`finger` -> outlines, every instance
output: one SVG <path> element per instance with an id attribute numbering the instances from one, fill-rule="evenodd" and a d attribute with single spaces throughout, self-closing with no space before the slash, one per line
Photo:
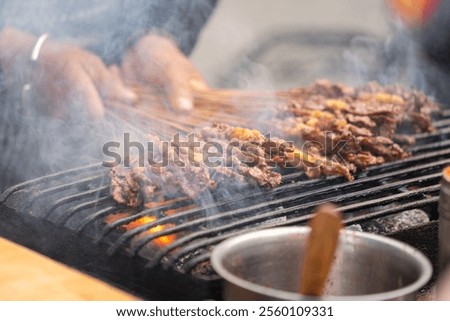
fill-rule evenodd
<path id="1" fill-rule="evenodd" d="M 124 58 L 120 66 L 120 68 L 119 75 L 120 75 L 124 82 L 132 84 L 138 83 L 139 79 L 138 74 L 139 74 L 136 70 L 135 72 L 134 63 L 134 57 L 133 53 L 128 53 Z"/>
<path id="2" fill-rule="evenodd" d="M 192 91 L 188 88 L 184 87 L 180 85 L 180 86 L 173 87 L 173 88 L 169 90 L 168 95 L 171 105 L 176 109 L 182 111 L 188 111 L 193 109 L 193 104 L 194 106 Z"/>
<path id="3" fill-rule="evenodd" d="M 99 93 L 94 83 L 90 77 L 84 73 L 78 74 L 77 85 L 75 88 L 71 98 L 73 102 L 81 104 L 85 106 L 89 116 L 94 119 L 101 119 L 104 115 L 104 106 Z"/>
<path id="4" fill-rule="evenodd" d="M 98 91 L 103 98 L 113 100 L 117 100 L 127 104 L 134 104 L 137 100 L 137 94 L 129 88 L 125 86 L 121 78 L 117 68 L 113 66 L 109 69 L 100 62 L 96 61 L 90 62 L 96 66 L 90 66 L 90 68 L 85 67 L 86 71 L 91 77 L 92 80 Z"/>
<path id="5" fill-rule="evenodd" d="M 103 82 L 105 95 L 107 98 L 114 99 L 118 100 L 127 104 L 134 104 L 137 102 L 138 98 L 137 94 L 130 88 L 124 85 L 121 76 L 120 78 L 120 73 L 117 67 L 108 73 L 111 74 L 104 83 Z"/>
<path id="6" fill-rule="evenodd" d="M 194 91 L 203 91 L 209 89 L 209 87 L 201 75 L 195 68 L 189 60 L 183 59 L 177 64 L 173 63 L 166 67 L 165 74 L 166 78 L 166 85 L 165 83 L 166 92 L 173 107 L 176 109 L 185 111 L 190 110 L 194 107 L 194 99 L 193 97 Z"/>
<path id="7" fill-rule="evenodd" d="M 108 69 L 109 71 L 117 81 L 119 83 L 124 87 L 127 88 L 132 91 L 133 95 L 125 99 L 127 100 L 122 102 L 133 104 L 131 105 L 135 105 L 138 103 L 139 97 L 138 93 L 134 90 L 136 90 L 136 85 L 129 84 L 129 85 L 134 87 L 135 89 L 133 89 L 125 85 L 124 81 L 123 72 L 119 66 L 115 65 L 111 65 Z"/>
<path id="8" fill-rule="evenodd" d="M 193 95 L 192 90 L 189 83 L 190 77 L 187 72 L 181 72 L 180 70 L 176 70 L 169 68 L 167 71 L 164 86 L 165 91 L 172 106 L 174 108 L 181 111 L 190 111 L 193 107 Z"/>
<path id="9" fill-rule="evenodd" d="M 120 70 L 118 66 L 114 64 L 115 65 L 110 65 L 108 68 L 109 71 L 114 77 L 121 78 L 121 75 Z"/>

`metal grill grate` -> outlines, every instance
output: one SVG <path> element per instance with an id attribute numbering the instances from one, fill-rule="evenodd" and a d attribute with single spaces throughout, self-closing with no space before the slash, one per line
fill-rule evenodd
<path id="1" fill-rule="evenodd" d="M 345 225 L 363 223 L 411 209 L 424 209 L 433 221 L 437 219 L 436 207 L 439 193 L 441 170 L 450 163 L 450 112 L 444 112 L 443 118 L 435 123 L 438 133 L 416 135 L 417 143 L 411 150 L 413 157 L 405 160 L 387 163 L 358 173 L 354 181 L 348 182 L 339 177 L 311 180 L 298 172 L 284 173 L 284 184 L 272 190 L 214 195 L 210 200 L 197 204 L 185 198 L 180 198 L 140 211 L 134 211 L 117 205 L 109 196 L 109 179 L 106 170 L 96 165 L 75 169 L 41 178 L 12 187 L 0 197 L 2 224 L 0 234 L 123 287 L 147 298 L 160 299 L 195 299 L 218 298 L 220 287 L 220 280 L 210 268 L 209 259 L 212 248 L 220 241 L 245 232 L 275 226 L 299 225 L 307 222 L 314 207 L 324 202 L 335 202 L 344 213 Z M 157 219 L 126 231 L 122 227 L 148 215 Z M 174 237 L 166 246 L 154 242 L 162 237 Z M 111 222 L 105 220 L 110 214 L 125 213 L 122 217 Z M 175 213 L 166 215 L 169 210 Z M 157 226 L 166 228 L 156 230 Z"/>

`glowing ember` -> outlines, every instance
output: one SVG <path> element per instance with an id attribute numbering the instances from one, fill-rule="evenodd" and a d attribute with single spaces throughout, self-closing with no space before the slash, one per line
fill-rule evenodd
<path id="1" fill-rule="evenodd" d="M 154 222 L 156 218 L 152 216 L 145 216 L 134 221 L 128 224 L 123 226 L 127 231 L 134 229 L 140 226 Z M 153 243 L 161 247 L 166 246 L 174 242 L 176 238 L 175 235 L 166 235 L 157 238 L 153 240 Z M 174 226 L 171 224 L 166 224 L 164 225 L 158 225 L 154 227 L 149 228 L 144 234 L 153 234 Z"/>
<path id="2" fill-rule="evenodd" d="M 105 223 L 108 224 L 112 224 L 116 221 L 120 219 L 126 218 L 127 217 L 133 214 L 133 213 L 124 212 L 122 213 L 117 213 L 109 215 L 105 218 Z"/>
<path id="3" fill-rule="evenodd" d="M 169 216 L 172 215 L 185 211 L 187 211 L 199 207 L 195 204 L 192 204 L 184 206 L 178 208 L 166 210 L 164 213 L 164 214 Z"/>
<path id="4" fill-rule="evenodd" d="M 148 202 L 144 204 L 144 207 L 149 208 L 159 207 L 165 205 L 166 202 L 164 201 L 157 201 L 155 202 Z"/>

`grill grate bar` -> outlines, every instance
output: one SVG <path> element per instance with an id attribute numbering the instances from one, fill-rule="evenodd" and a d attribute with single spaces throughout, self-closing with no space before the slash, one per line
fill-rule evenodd
<path id="1" fill-rule="evenodd" d="M 167 229 L 162 232 L 153 233 L 141 238 L 137 243 L 137 251 L 147 243 L 160 236 L 165 232 L 169 234 L 200 226 L 205 223 L 223 219 L 242 216 L 242 214 L 249 214 L 270 207 L 276 207 L 290 203 L 297 203 L 317 194 L 323 197 L 329 194 L 337 193 L 341 194 L 347 191 L 352 191 L 357 186 L 363 189 L 353 193 L 345 194 L 343 200 L 351 201 L 353 197 L 364 198 L 375 193 L 386 192 L 417 181 L 417 178 L 412 178 L 380 186 L 379 182 L 385 179 L 400 178 L 419 171 L 433 169 L 436 167 L 442 167 L 447 164 L 447 160 L 442 160 L 437 162 L 399 171 L 394 175 L 390 173 L 384 174 L 378 176 L 365 178 L 336 185 L 331 188 L 329 186 L 311 191 L 291 196 L 276 198 L 270 201 L 264 202 L 251 206 L 204 217 L 196 218 L 204 208 L 185 211 L 169 217 L 163 217 L 153 222 L 142 225 L 121 235 L 111 249 L 112 253 L 122 247 L 134 237 L 143 232 L 158 225 L 171 224 L 176 224 L 175 227 Z M 186 219 L 195 219 L 185 223 L 177 224 L 180 217 Z M 332 202 L 340 202 L 339 195 L 332 199 Z M 433 179 L 440 177 L 440 173 L 429 176 Z M 370 183 L 376 183 L 374 188 Z M 425 176 L 423 180 L 430 179 Z"/>
<path id="2" fill-rule="evenodd" d="M 163 217 L 166 210 L 172 209 L 176 206 L 182 206 L 192 204 L 192 200 L 186 197 L 177 198 L 177 199 L 165 202 L 163 205 L 150 208 L 146 208 L 145 210 L 121 219 L 119 219 L 110 224 L 107 224 L 100 235 L 99 234 L 99 239 L 103 238 L 115 229 L 123 225 L 126 225 L 136 220 L 145 216 L 150 216 L 148 215 L 154 216 L 158 218 Z"/>
<path id="3" fill-rule="evenodd" d="M 103 196 L 103 197 L 107 196 L 106 194 L 109 190 L 109 186 L 101 186 L 101 187 L 94 189 L 75 194 L 63 197 L 56 200 L 51 204 L 49 208 L 45 210 L 43 215 L 42 216 L 42 217 L 47 218 L 59 207 L 74 201 L 80 200 L 84 198 L 89 198 L 90 196 L 99 197 Z M 64 217 L 64 214 L 61 214 L 60 218 Z"/>
<path id="4" fill-rule="evenodd" d="M 36 196 L 29 201 L 24 207 L 26 209 L 33 208 L 34 204 L 41 199 L 45 197 L 50 197 L 59 192 L 74 188 L 80 187 L 80 188 L 95 181 L 104 180 L 104 174 L 99 174 L 101 175 L 92 176 L 81 179 L 75 182 L 70 182 L 59 185 L 45 189 L 41 190 L 34 195 Z"/>
<path id="5" fill-rule="evenodd" d="M 450 125 L 450 119 L 446 118 L 448 119 L 443 119 L 433 122 L 433 126 L 438 129 L 444 127 L 449 127 Z"/>
<path id="6" fill-rule="evenodd" d="M 437 196 L 428 199 L 415 201 L 391 208 L 387 210 L 381 211 L 376 212 L 369 214 L 356 218 L 348 218 L 343 221 L 346 226 L 366 222 L 375 219 L 403 212 L 404 211 L 420 208 L 424 208 L 431 205 L 436 205 L 439 197 Z M 182 267 L 181 272 L 185 273 L 189 273 L 199 264 L 209 260 L 212 253 L 208 252 L 194 257 L 185 263 L 184 263 Z M 219 242 L 230 237 L 230 235 L 226 235 L 225 237 L 221 237 L 215 240 Z M 242 233 L 234 233 L 235 236 Z M 264 226 L 259 229 L 267 228 Z M 295 224 L 289 224 L 286 225 L 297 225 Z M 309 214 L 307 218 L 311 217 Z M 172 259 L 170 262 L 174 262 Z M 256 230 L 257 228 L 251 229 Z"/>
<path id="7" fill-rule="evenodd" d="M 440 196 L 434 196 L 429 198 L 421 200 L 414 201 L 384 210 L 379 211 L 364 215 L 353 218 L 349 218 L 344 220 L 344 224 L 347 225 L 357 224 L 367 222 L 371 220 L 379 218 L 384 217 L 401 212 L 424 207 L 437 204 Z"/>
<path id="8" fill-rule="evenodd" d="M 70 208 L 63 214 L 59 217 L 55 223 L 56 224 L 62 226 L 60 225 L 65 225 L 69 219 L 78 214 L 82 211 L 85 210 L 96 207 L 97 205 L 102 203 L 103 202 L 111 202 L 111 200 L 110 196 L 103 196 L 105 197 L 96 198 L 88 202 L 84 202 L 80 204 L 78 204 Z M 116 205 L 116 209 L 117 211 L 117 207 Z"/>
<path id="9" fill-rule="evenodd" d="M 6 199 L 7 199 L 13 194 L 18 191 L 26 189 L 30 187 L 42 185 L 48 182 L 63 180 L 67 177 L 74 176 L 83 176 L 92 172 L 99 172 L 99 168 L 98 165 L 89 165 L 85 166 L 79 167 L 69 170 L 48 175 L 44 177 L 41 177 L 24 182 L 11 187 L 4 192 L 4 193 L 0 195 L 0 203 L 4 203 Z"/>
<path id="10" fill-rule="evenodd" d="M 391 202 L 398 201 L 420 196 L 424 193 L 438 192 L 440 188 L 440 184 L 436 184 L 434 185 L 416 189 L 411 191 L 397 194 L 383 198 L 377 199 L 372 200 L 357 204 L 351 204 L 340 208 L 341 211 L 346 211 L 358 209 L 360 210 L 375 206 L 386 205 L 386 202 Z M 435 178 L 438 182 L 441 177 L 441 173 L 432 175 L 428 178 Z"/>
<path id="11" fill-rule="evenodd" d="M 79 233 L 83 232 L 87 227 L 89 225 L 101 218 L 107 215 L 115 213 L 117 210 L 117 206 L 113 205 L 102 209 L 89 215 L 85 218 L 84 218 L 76 229 L 76 232 Z"/>
<path id="12" fill-rule="evenodd" d="M 174 249 L 171 245 L 161 250 L 152 258 L 153 264 L 149 264 L 148 266 L 153 266 L 159 264 L 156 260 L 160 261 L 164 257 L 168 258 L 167 262 L 164 262 L 164 265 L 173 266 L 177 260 L 186 255 L 207 246 L 215 245 L 215 234 L 225 235 L 226 230 L 234 230 L 242 225 L 240 221 L 237 223 L 232 223 L 226 226 L 225 232 L 219 228 L 214 231 L 211 230 L 194 233 L 184 237 L 185 243 L 181 239 L 176 241 L 181 244 L 186 244 L 185 246 L 179 247 L 173 255 L 168 255 L 170 251 Z M 435 186 L 428 187 L 386 197 L 376 200 L 360 203 L 359 209 L 363 209 L 375 205 L 384 205 L 392 202 L 411 199 L 422 193 L 436 192 L 439 191 L 440 185 L 433 185 Z M 307 223 L 312 216 L 311 214 L 300 217 L 286 220 L 277 224 L 277 226 L 299 225 Z M 301 209 L 311 212 L 314 207 L 323 203 L 320 201 L 316 201 L 315 204 L 307 204 L 298 206 L 296 210 Z M 266 217 L 271 214 L 271 218 L 278 216 L 287 215 L 291 212 L 291 208 L 288 212 L 281 210 L 263 214 L 261 215 Z M 338 210 L 345 211 L 346 206 L 340 207 Z M 200 241 L 192 242 L 191 241 L 198 238 L 202 238 Z M 262 225 L 260 229 L 269 227 L 266 225 Z M 251 223 L 249 224 L 243 225 L 248 227 Z M 206 240 L 202 239 L 204 238 L 209 238 Z M 233 229 L 233 224 L 236 224 Z M 259 220 L 259 217 L 255 219 Z"/>
<path id="13" fill-rule="evenodd" d="M 417 140 L 424 140 L 428 141 L 433 140 L 435 141 L 440 139 L 439 138 L 448 134 L 450 134 L 450 128 L 444 128 L 432 133 L 422 133 L 411 135 L 413 137 Z"/>
<path id="14" fill-rule="evenodd" d="M 248 232 L 260 230 L 264 228 L 267 228 L 271 226 L 259 227 L 249 227 L 244 230 L 236 231 L 225 234 L 223 234 L 217 235 L 206 240 L 198 241 L 195 246 L 189 245 L 189 246 L 195 250 L 200 248 L 204 248 L 218 243 L 229 238 L 240 235 L 244 232 Z M 149 269 L 150 269 L 154 267 L 158 264 L 159 264 L 159 260 L 149 260 L 149 262 L 144 266 Z M 171 266 L 167 263 L 161 263 L 164 265 L 169 268 L 174 266 Z M 161 259 L 165 256 L 163 255 L 158 257 Z"/>
<path id="15" fill-rule="evenodd" d="M 408 151 L 413 153 L 424 152 L 432 152 L 432 151 L 441 149 L 450 146 L 450 140 L 446 140 L 446 141 L 432 143 L 420 145 L 408 148 Z"/>
<path id="16" fill-rule="evenodd" d="M 180 268 L 180 272 L 185 273 L 190 273 L 198 264 L 209 261 L 211 256 L 211 253 L 209 252 L 204 254 L 196 256 L 183 265 L 181 269 Z"/>

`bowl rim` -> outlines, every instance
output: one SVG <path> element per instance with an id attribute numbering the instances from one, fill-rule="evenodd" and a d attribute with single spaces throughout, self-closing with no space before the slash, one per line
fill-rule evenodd
<path id="1" fill-rule="evenodd" d="M 235 275 L 229 271 L 223 266 L 222 261 L 228 251 L 238 244 L 260 237 L 270 236 L 275 237 L 281 235 L 305 234 L 309 233 L 310 228 L 306 226 L 300 226 L 298 227 L 274 227 L 250 232 L 229 238 L 216 246 L 213 250 L 211 256 L 211 263 L 213 268 L 225 281 L 249 291 L 274 298 L 286 300 L 321 300 L 340 301 L 344 300 L 353 301 L 360 301 L 367 300 L 371 301 L 392 300 L 396 299 L 417 291 L 428 282 L 432 275 L 433 270 L 432 265 L 428 258 L 419 250 L 406 243 L 385 236 L 345 229 L 341 231 L 340 239 L 347 237 L 361 237 L 379 242 L 406 252 L 416 260 L 421 269 L 419 278 L 412 283 L 398 289 L 384 292 L 370 294 L 342 296 L 329 296 L 317 297 L 307 296 L 297 293 L 275 289 L 254 283 L 246 280 Z"/>

